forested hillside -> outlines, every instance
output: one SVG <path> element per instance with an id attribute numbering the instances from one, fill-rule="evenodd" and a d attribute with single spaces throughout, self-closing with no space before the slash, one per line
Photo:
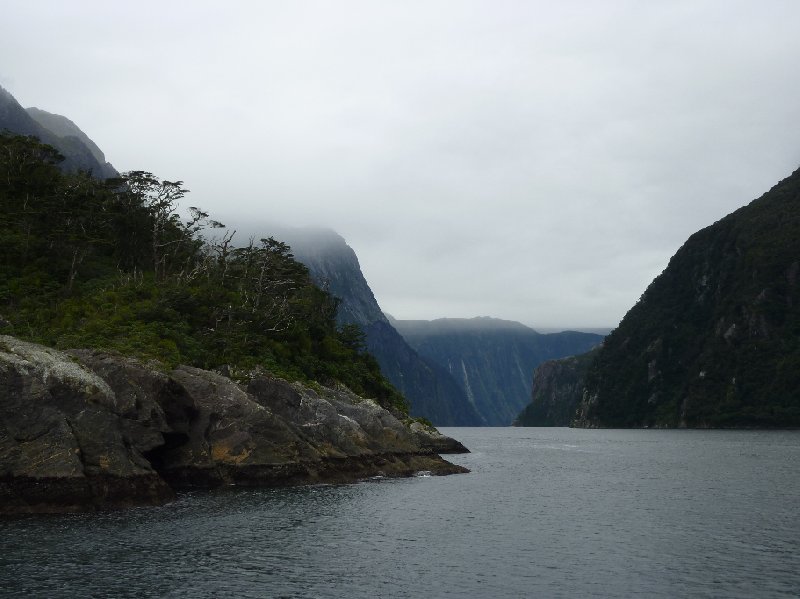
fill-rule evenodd
<path id="1" fill-rule="evenodd" d="M 575 416 L 576 409 L 582 398 L 586 372 L 592 361 L 600 349 L 599 345 L 587 353 L 544 362 L 537 367 L 534 373 L 531 401 L 517 417 L 513 424 L 517 426 L 543 427 L 548 426 L 569 426 Z"/>
<path id="2" fill-rule="evenodd" d="M 119 178 L 99 180 L 84 172 L 65 173 L 57 167 L 63 157 L 53 148 L 25 136 L 2 134 L 0 142 L 0 332 L 61 348 L 89 347 L 116 351 L 173 366 L 179 363 L 210 369 L 222 369 L 237 378 L 260 368 L 289 379 L 344 384 L 357 393 L 377 398 L 383 403 L 405 411 L 403 397 L 381 375 L 377 362 L 364 351 L 364 337 L 356 326 L 335 326 L 336 300 L 312 284 L 306 267 L 294 260 L 287 245 L 270 237 L 238 246 L 206 212 L 193 207 L 182 217 L 178 206 L 188 192 L 181 181 L 166 181 L 144 171 L 127 172 Z"/>
<path id="3" fill-rule="evenodd" d="M 800 169 L 758 199 L 690 237 L 609 337 L 587 372 L 586 387 L 575 424 L 582 426 L 800 427 Z"/>

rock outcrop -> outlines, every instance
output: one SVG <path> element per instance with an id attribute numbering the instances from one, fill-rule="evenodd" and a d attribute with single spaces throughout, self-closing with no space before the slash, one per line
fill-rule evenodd
<path id="1" fill-rule="evenodd" d="M 347 389 L 311 388 L 262 375 L 252 377 L 245 386 L 217 373 L 181 366 L 167 373 L 129 358 L 88 350 L 63 352 L 0 335 L 0 513 L 58 512 L 157 504 L 171 500 L 176 489 L 225 485 L 270 486 L 352 481 L 373 476 L 409 476 L 421 470 L 441 475 L 466 471 L 440 458 L 437 453 L 467 451 L 458 443 L 421 424 L 404 422 L 371 400 L 358 397 Z"/>

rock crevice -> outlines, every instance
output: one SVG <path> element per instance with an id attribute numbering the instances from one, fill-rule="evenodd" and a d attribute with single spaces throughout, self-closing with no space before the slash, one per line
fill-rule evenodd
<path id="1" fill-rule="evenodd" d="M 466 471 L 442 459 L 438 454 L 467 451 L 461 444 L 420 423 L 403 421 L 371 400 L 359 397 L 345 388 L 313 390 L 302 385 L 260 375 L 243 386 L 220 374 L 182 365 L 167 374 L 132 359 L 89 350 L 62 352 L 0 335 L 0 513 L 58 512 L 159 504 L 170 500 L 178 488 L 226 486 L 274 486 L 352 481 L 373 476 L 409 476 L 421 470 L 444 475 Z"/>

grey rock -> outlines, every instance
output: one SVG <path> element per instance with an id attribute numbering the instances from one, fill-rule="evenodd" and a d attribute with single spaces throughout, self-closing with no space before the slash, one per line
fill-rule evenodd
<path id="1" fill-rule="evenodd" d="M 450 454 L 469 453 L 469 451 L 463 444 L 456 440 L 441 433 L 433 427 L 419 422 L 412 422 L 409 427 L 416 442 L 422 447 L 439 454 Z"/>
<path id="2" fill-rule="evenodd" d="M 101 506 L 119 507 L 144 503 L 159 503 L 171 498 L 174 494 L 132 442 L 126 422 L 129 418 L 122 413 L 115 393 L 105 380 L 61 352 L 6 336 L 0 336 L 0 512 L 52 511 L 55 505 L 59 511 L 70 511 Z"/>
<path id="3" fill-rule="evenodd" d="M 182 365 L 168 373 L 132 359 L 90 350 L 63 352 L 0 335 L 0 513 L 52 512 L 163 503 L 174 497 L 174 489 L 189 487 L 284 485 L 351 481 L 375 475 L 408 476 L 422 470 L 441 475 L 466 471 L 436 455 L 460 446 L 437 432 L 408 425 L 370 399 L 361 398 L 344 388 L 309 387 L 259 375 L 243 386 L 220 374 Z"/>

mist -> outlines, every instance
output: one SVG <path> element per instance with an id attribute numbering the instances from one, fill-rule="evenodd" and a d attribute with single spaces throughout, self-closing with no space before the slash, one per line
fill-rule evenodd
<path id="1" fill-rule="evenodd" d="M 140 2 L 135 6 L 98 2 L 6 2 L 0 40 L 0 83 L 24 104 L 68 116 L 92 138 L 118 170 L 144 169 L 171 180 L 183 180 L 192 192 L 187 200 L 243 234 L 255 234 L 261 223 L 332 228 L 356 251 L 365 275 L 383 309 L 401 319 L 495 316 L 543 328 L 614 327 L 689 235 L 761 195 L 800 164 L 800 80 L 798 76 L 800 4 L 794 1 L 738 2 L 491 2 L 465 0 L 416 2 Z"/>

